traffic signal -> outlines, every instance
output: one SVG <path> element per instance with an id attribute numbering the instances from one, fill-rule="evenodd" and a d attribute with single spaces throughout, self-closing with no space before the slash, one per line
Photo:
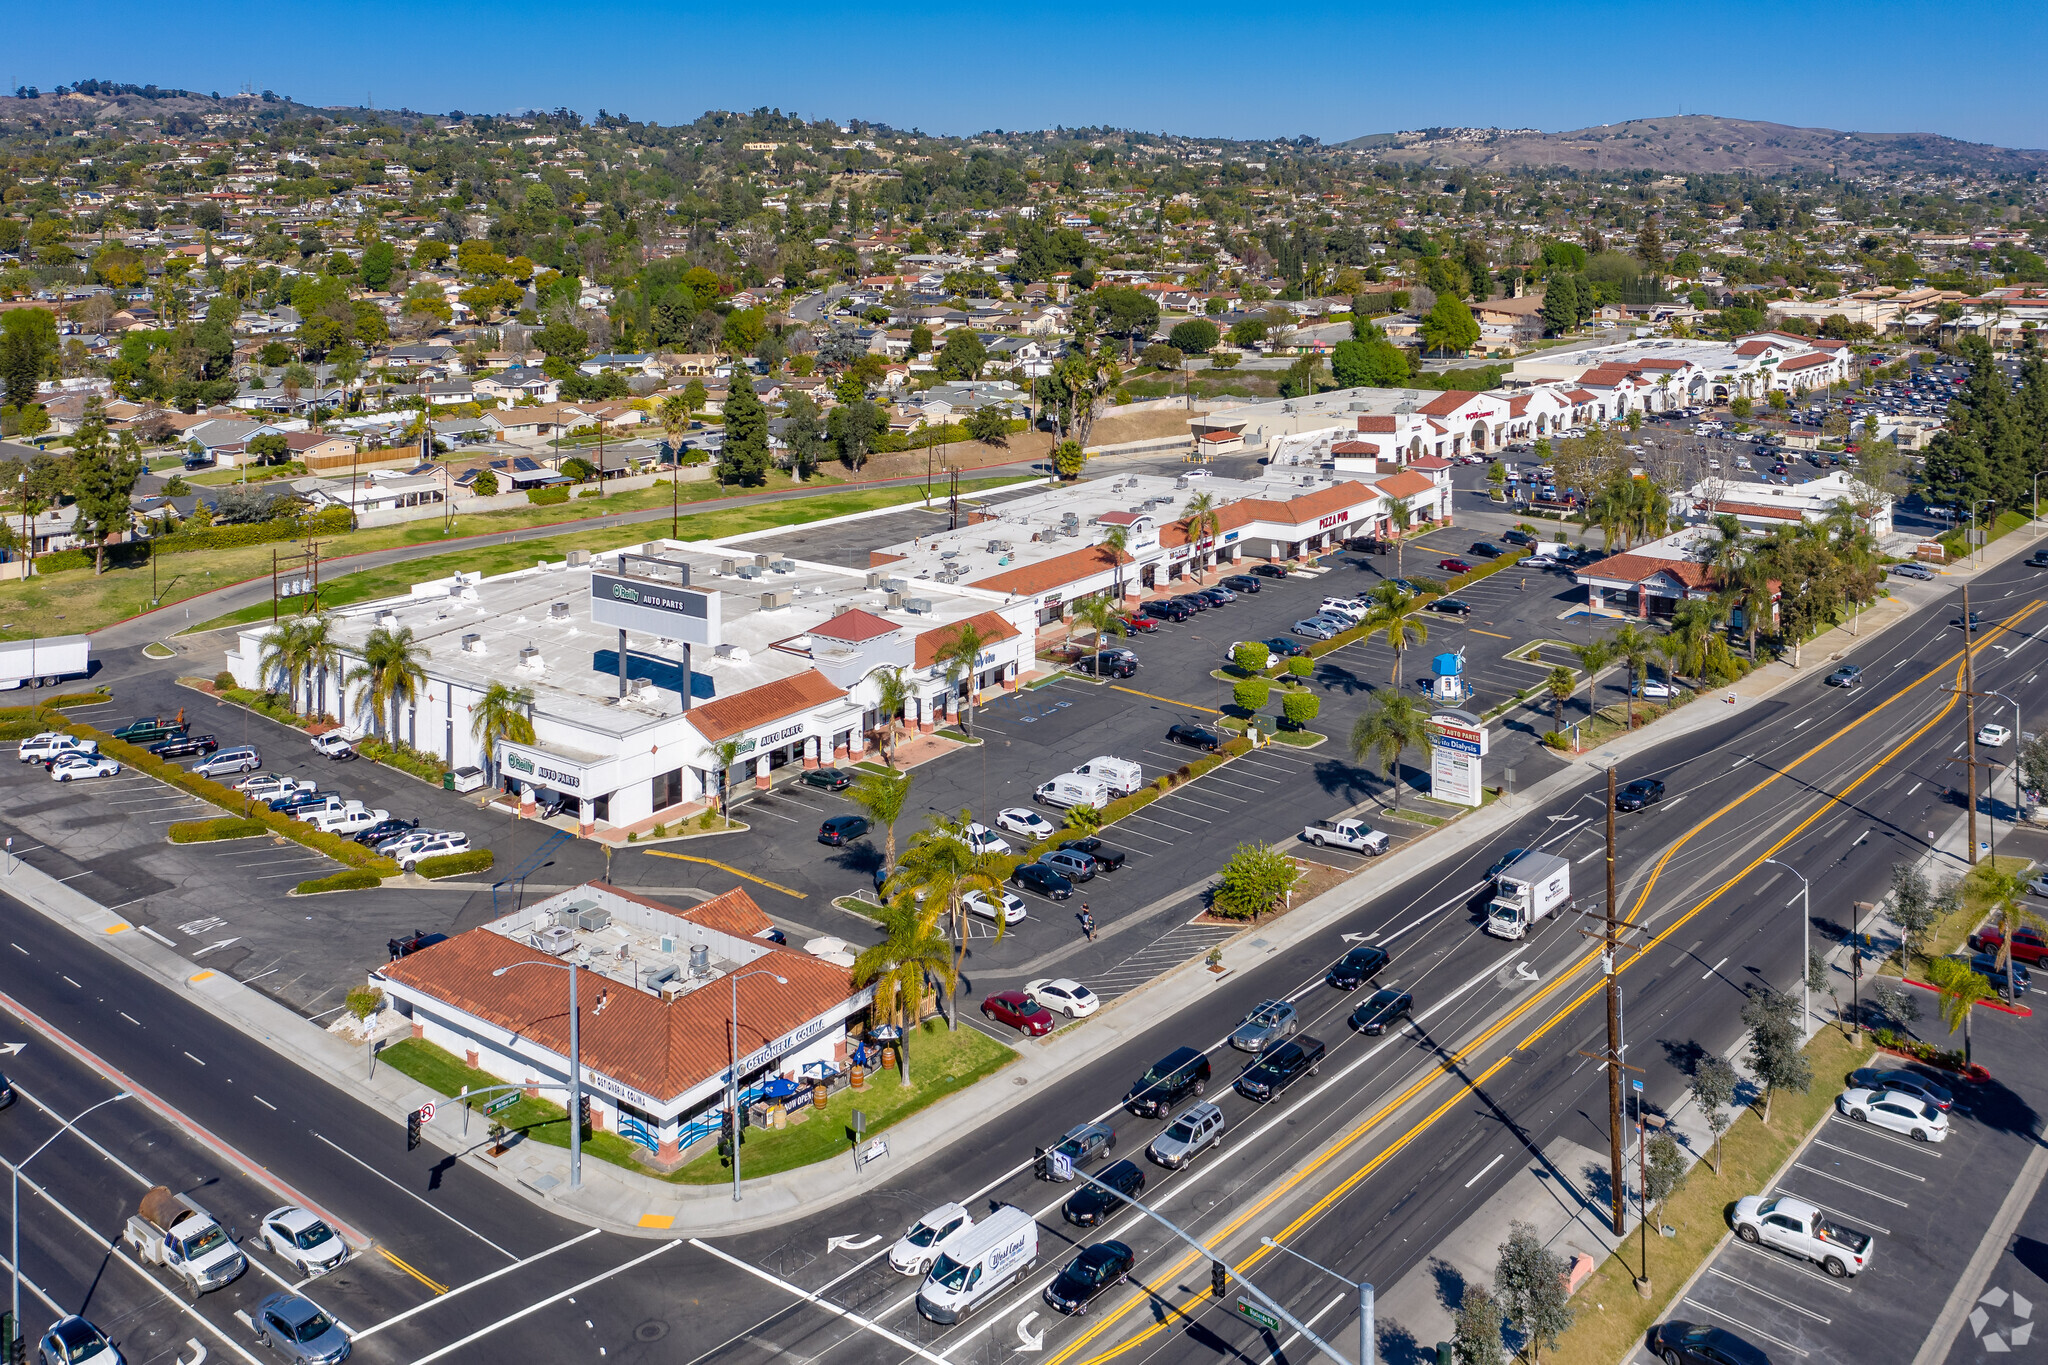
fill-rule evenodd
<path id="1" fill-rule="evenodd" d="M 1211 1291 L 1218 1299 L 1226 1293 L 1228 1273 L 1225 1264 L 1220 1261 L 1211 1261 Z"/>
<path id="2" fill-rule="evenodd" d="M 586 1138 L 591 1130 L 591 1124 L 590 1099 L 588 1095 L 579 1093 L 577 1109 L 577 1120 L 579 1133 Z"/>
<path id="3" fill-rule="evenodd" d="M 20 1334 L 18 1322 L 12 1314 L 0 1313 L 0 1342 L 4 1342 L 5 1365 L 24 1365 L 26 1354 L 25 1342 Z"/>
<path id="4" fill-rule="evenodd" d="M 407 1118 L 407 1151 L 415 1150 L 420 1144 L 422 1133 L 422 1120 L 419 1110 L 409 1111 Z"/>

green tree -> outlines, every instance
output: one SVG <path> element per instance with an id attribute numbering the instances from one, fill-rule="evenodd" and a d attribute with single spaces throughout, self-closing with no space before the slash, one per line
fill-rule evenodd
<path id="1" fill-rule="evenodd" d="M 1099 677 L 1101 668 L 1101 657 L 1108 635 L 1113 632 L 1120 637 L 1128 635 L 1128 625 L 1109 596 L 1102 594 L 1094 594 L 1076 603 L 1071 614 L 1075 623 L 1088 626 L 1094 638 L 1095 666 Z"/>
<path id="2" fill-rule="evenodd" d="M 856 989 L 875 988 L 869 1016 L 877 1023 L 892 1025 L 909 1034 L 924 1015 L 927 978 L 934 978 L 951 991 L 958 979 L 949 947 L 906 894 L 878 909 L 876 916 L 884 937 L 857 956 L 851 975 Z M 897 1047 L 900 1084 L 910 1085 L 908 1049 Z"/>
<path id="3" fill-rule="evenodd" d="M 936 358 L 937 371 L 943 380 L 952 381 L 968 380 L 978 378 L 987 360 L 986 348 L 976 333 L 965 327 L 950 331 Z"/>
<path id="4" fill-rule="evenodd" d="M 261 637 L 257 674 L 266 692 L 282 692 L 293 707 L 297 707 L 310 666 L 305 649 L 305 618 L 289 618 L 280 622 Z M 270 686 L 273 681 L 280 683 L 281 687 Z"/>
<path id="5" fill-rule="evenodd" d="M 708 391 L 701 379 L 693 377 L 684 386 L 681 395 L 685 410 L 691 416 L 704 409 L 708 402 Z"/>
<path id="6" fill-rule="evenodd" d="M 1261 676 L 1237 681 L 1233 687 L 1233 704 L 1248 717 L 1253 716 L 1265 706 L 1270 697 L 1271 683 Z"/>
<path id="7" fill-rule="evenodd" d="M 1139 290 L 1126 286 L 1101 286 L 1080 301 L 1099 330 L 1109 335 L 1123 337 L 1126 343 L 1126 360 L 1134 353 L 1136 338 L 1151 335 L 1158 322 L 1159 308 L 1156 300 Z"/>
<path id="8" fill-rule="evenodd" d="M 1548 1250 L 1527 1223 L 1512 1221 L 1509 1239 L 1500 1245 L 1494 1280 L 1494 1293 L 1507 1319 L 1524 1338 L 1532 1365 L 1540 1365 L 1542 1351 L 1553 1345 L 1573 1321 L 1574 1311 L 1567 1298 L 1565 1283 L 1568 1267 L 1564 1258 Z"/>
<path id="9" fill-rule="evenodd" d="M 1215 323 L 1205 318 L 1195 318 L 1177 324 L 1171 331 L 1168 338 L 1170 344 L 1185 355 L 1204 355 L 1221 341 L 1221 332 Z"/>
<path id="10" fill-rule="evenodd" d="M 105 545 L 113 536 L 127 531 L 133 523 L 132 493 L 145 465 L 137 453 L 132 433 L 124 433 L 118 444 L 110 437 L 102 401 L 96 395 L 88 399 L 79 427 L 73 436 L 69 469 L 76 528 L 95 548 L 95 576 L 104 572 Z"/>
<path id="11" fill-rule="evenodd" d="M 1633 703 L 1646 663 L 1656 649 L 1656 641 L 1651 635 L 1633 623 L 1629 623 L 1612 633 L 1607 641 L 1613 656 L 1624 660 L 1628 666 L 1630 684 L 1625 702 L 1628 730 L 1633 730 Z"/>
<path id="12" fill-rule="evenodd" d="M 827 418 L 827 431 L 838 450 L 841 461 L 857 472 L 864 464 L 879 437 L 888 427 L 887 415 L 878 405 L 867 399 L 861 398 L 850 402 L 842 402 L 831 410 Z"/>
<path id="13" fill-rule="evenodd" d="M 790 396 L 785 403 L 782 440 L 789 452 L 791 473 L 800 480 L 807 479 L 822 462 L 831 446 L 825 421 L 816 402 L 809 394 L 798 392 Z"/>
<path id="14" fill-rule="evenodd" d="M 1504 1316 L 1500 1306 L 1483 1286 L 1468 1282 L 1464 1288 L 1453 1330 L 1452 1343 L 1454 1365 L 1506 1365 L 1502 1327 Z"/>
<path id="15" fill-rule="evenodd" d="M 247 453 L 252 463 L 263 466 L 288 463 L 290 455 L 289 442 L 283 434 L 266 433 L 253 437 L 247 444 Z"/>
<path id="16" fill-rule="evenodd" d="M 1271 652 L 1268 646 L 1259 642 L 1240 642 L 1233 648 L 1231 657 L 1234 665 L 1246 675 L 1262 674 L 1270 664 Z"/>
<path id="17" fill-rule="evenodd" d="M 1668 1128 L 1662 1128 L 1650 1138 L 1645 1152 L 1646 1160 L 1643 1196 L 1646 1206 L 1659 1209 L 1682 1183 L 1686 1173 L 1683 1153 Z"/>
<path id="18" fill-rule="evenodd" d="M 1339 342 L 1332 349 L 1330 361 L 1335 382 L 1339 388 L 1366 387 L 1392 388 L 1405 386 L 1410 376 L 1406 353 L 1382 337 L 1376 336 L 1368 340 L 1350 340 Z"/>
<path id="19" fill-rule="evenodd" d="M 1288 691 L 1282 700 L 1282 714 L 1288 726 L 1298 731 L 1303 729 L 1320 714 L 1320 699 L 1314 693 L 1303 690 Z"/>
<path id="20" fill-rule="evenodd" d="M 1008 419 L 999 405 L 991 404 L 971 410 L 965 421 L 966 431 L 970 438 L 994 448 L 1008 448 Z"/>
<path id="21" fill-rule="evenodd" d="M 1391 684 L 1396 690 L 1402 686 L 1402 667 L 1404 653 L 1411 644 L 1427 644 L 1429 636 L 1428 625 L 1415 614 L 1394 603 L 1394 595 L 1400 592 L 1392 583 L 1383 583 L 1374 591 L 1374 599 L 1378 606 L 1378 616 L 1368 619 L 1365 638 L 1369 640 L 1376 634 L 1382 635 L 1394 655 Z"/>
<path id="22" fill-rule="evenodd" d="M 536 696 L 531 688 L 493 680 L 472 708 L 470 725 L 472 738 L 481 746 L 494 783 L 501 769 L 500 759 L 501 747 L 504 743 L 531 745 L 537 741 L 531 718 Z"/>
<path id="23" fill-rule="evenodd" d="M 1554 336 L 1561 336 L 1569 333 L 1576 326 L 1578 318 L 1578 304 L 1577 291 L 1570 275 L 1552 277 L 1546 288 L 1541 314 L 1545 331 Z"/>
<path id="24" fill-rule="evenodd" d="M 934 663 L 942 668 L 950 686 L 956 687 L 965 679 L 967 704 L 963 731 L 971 736 L 974 707 L 978 699 L 977 676 L 980 656 L 988 641 L 970 620 L 961 622 L 943 636 L 934 655 Z"/>
<path id="25" fill-rule="evenodd" d="M 1553 729 L 1560 733 L 1564 731 L 1563 712 L 1564 707 L 1577 690 L 1577 674 L 1568 667 L 1560 665 L 1553 668 L 1547 676 L 1545 685 L 1551 696 L 1553 705 Z"/>
<path id="26" fill-rule="evenodd" d="M 934 336 L 930 328 L 923 324 L 917 324 L 910 329 L 907 354 L 909 358 L 914 358 L 930 353 L 934 343 Z"/>
<path id="27" fill-rule="evenodd" d="M 723 409 L 724 431 L 720 457 L 720 481 L 750 486 L 764 482 L 770 467 L 768 420 L 765 409 L 745 373 L 736 367 L 730 383 L 728 396 Z"/>
<path id="28" fill-rule="evenodd" d="M 1255 919 L 1281 905 L 1301 875 L 1301 869 L 1292 860 L 1273 848 L 1247 841 L 1239 844 L 1218 876 L 1218 881 L 1211 893 L 1211 912 L 1228 919 Z"/>
<path id="29" fill-rule="evenodd" d="M 380 626 L 369 632 L 363 648 L 362 661 L 348 671 L 343 681 L 355 687 L 351 702 L 358 712 L 369 711 L 377 732 L 394 741 L 399 737 L 399 710 L 403 704 L 417 703 L 427 680 L 421 660 L 428 653 L 423 645 L 415 640 L 410 626 L 394 630 Z"/>
<path id="30" fill-rule="evenodd" d="M 901 816 L 908 797 L 913 775 L 909 773 L 869 773 L 852 785 L 847 792 L 848 798 L 865 812 L 871 821 L 885 829 L 885 877 L 894 871 L 896 864 L 896 823 Z"/>
<path id="31" fill-rule="evenodd" d="M 358 275 L 364 287 L 369 290 L 381 292 L 387 288 L 395 271 L 396 261 L 395 248 L 389 243 L 379 239 L 365 246 Z"/>
<path id="32" fill-rule="evenodd" d="M 1997 964 L 2008 980 L 2003 992 L 2007 1004 L 2015 1003 L 2011 985 L 2011 948 L 2015 937 L 2021 929 L 2048 929 L 2048 920 L 2025 906 L 2020 899 L 2028 890 L 2029 878 L 2017 871 L 1989 865 L 1976 871 L 1980 893 L 1990 901 L 1985 927 L 2000 935 L 2001 941 L 1996 953 Z"/>
<path id="33" fill-rule="evenodd" d="M 494 497 L 499 491 L 498 479 L 494 471 L 481 468 L 471 482 L 471 491 L 478 497 Z"/>
<path id="34" fill-rule="evenodd" d="M 1078 478 L 1086 463 L 1086 452 L 1079 441 L 1067 439 L 1056 444 L 1053 453 L 1053 469 L 1060 478 L 1070 480 Z"/>
<path id="35" fill-rule="evenodd" d="M 1399 690 L 1376 695 L 1374 707 L 1355 722 L 1351 737 L 1351 749 L 1355 761 L 1364 762 L 1373 757 L 1377 758 L 1390 784 L 1393 810 L 1398 812 L 1401 791 L 1400 764 L 1402 756 L 1410 748 L 1426 748 L 1431 740 L 1425 715 L 1412 697 Z"/>
<path id="36" fill-rule="evenodd" d="M 1748 1060 L 1752 1073 L 1763 1090 L 1762 1122 L 1769 1124 L 1773 1096 L 1782 1089 L 1804 1093 L 1812 1086 L 1812 1064 L 1803 1049 L 1804 1037 L 1799 999 L 1766 986 L 1752 991 L 1740 1014 L 1748 1035 Z"/>
<path id="37" fill-rule="evenodd" d="M 1721 1137 L 1733 1121 L 1730 1108 L 1736 1096 L 1738 1077 L 1733 1065 L 1719 1056 L 1709 1055 L 1700 1059 L 1694 1068 L 1691 1080 L 1692 1095 L 1714 1139 L 1713 1170 L 1719 1175 L 1719 1146 Z"/>
<path id="38" fill-rule="evenodd" d="M 966 830 L 972 822 L 971 812 L 963 809 L 956 818 L 934 813 L 925 829 L 914 835 L 901 863 L 896 867 L 884 888 L 892 897 L 912 893 L 928 923 L 945 917 L 952 929 L 952 966 L 956 978 L 966 950 L 966 896 L 976 892 L 992 904 L 1001 903 L 1003 882 L 1020 860 L 1008 855 L 976 852 L 967 843 Z M 948 986 L 948 1015 L 950 1027 L 958 1028 L 957 992 Z M 996 916 L 994 926 L 998 938 L 1005 932 L 1004 917 Z"/>
<path id="39" fill-rule="evenodd" d="M 1994 996 L 1986 978 L 1974 970 L 1967 961 L 1947 956 L 1930 963 L 1927 970 L 1928 983 L 1937 989 L 1940 1017 L 1952 1036 L 1960 1028 L 1964 1035 L 1964 1057 L 1967 1065 L 1973 1060 L 1972 1016 L 1977 1004 Z"/>

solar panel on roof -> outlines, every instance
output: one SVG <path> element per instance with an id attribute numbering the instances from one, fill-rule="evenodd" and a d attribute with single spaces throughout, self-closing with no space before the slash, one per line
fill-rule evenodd
<path id="1" fill-rule="evenodd" d="M 515 472 L 538 472 L 543 468 L 538 462 L 529 457 L 521 456 L 513 459 L 512 468 Z"/>
<path id="2" fill-rule="evenodd" d="M 421 464 L 408 471 L 408 476 L 415 476 L 432 473 L 436 469 L 435 465 L 430 462 Z"/>

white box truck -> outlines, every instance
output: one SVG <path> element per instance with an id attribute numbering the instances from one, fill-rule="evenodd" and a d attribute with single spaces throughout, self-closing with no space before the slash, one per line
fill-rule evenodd
<path id="1" fill-rule="evenodd" d="M 90 671 L 89 654 L 89 637 L 83 634 L 0 642 L 0 690 L 14 690 L 26 683 L 34 687 L 53 685 L 65 678 L 83 677 Z"/>
<path id="2" fill-rule="evenodd" d="M 1038 1226 L 1028 1213 L 1013 1205 L 1005 1205 L 961 1235 L 957 1246 L 949 1245 L 934 1262 L 917 1295 L 916 1308 L 921 1315 L 939 1324 L 952 1324 L 1012 1285 L 1038 1263 Z"/>
<path id="3" fill-rule="evenodd" d="M 1568 861 L 1556 855 L 1531 851 L 1516 858 L 1496 878 L 1493 896 L 1488 906 L 1485 930 L 1493 936 L 1511 940 L 1523 938 L 1530 927 L 1571 902 Z"/>
<path id="4" fill-rule="evenodd" d="M 205 1292 L 229 1284 L 247 1267 L 246 1258 L 219 1223 L 192 1200 L 158 1185 L 143 1193 L 137 1215 L 128 1218 L 122 1240 L 144 1264 L 162 1266 L 183 1280 L 194 1302 Z"/>

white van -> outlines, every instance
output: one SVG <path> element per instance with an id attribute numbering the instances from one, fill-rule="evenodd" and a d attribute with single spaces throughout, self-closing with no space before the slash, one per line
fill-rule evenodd
<path id="1" fill-rule="evenodd" d="M 1114 796 L 1128 796 L 1146 784 L 1141 764 L 1131 760 L 1105 755 L 1093 758 L 1071 771 L 1075 776 L 1104 779 Z"/>
<path id="2" fill-rule="evenodd" d="M 1080 805 L 1090 805 L 1101 809 L 1112 798 L 1110 783 L 1103 778 L 1069 773 L 1055 778 L 1037 788 L 1033 798 L 1039 804 L 1065 809 Z"/>
<path id="3" fill-rule="evenodd" d="M 917 1295 L 916 1306 L 921 1315 L 939 1324 L 952 1324 L 1011 1285 L 1037 1265 L 1038 1225 L 1026 1211 L 1007 1204 L 960 1236 L 957 1245 L 949 1245 L 934 1262 Z"/>

